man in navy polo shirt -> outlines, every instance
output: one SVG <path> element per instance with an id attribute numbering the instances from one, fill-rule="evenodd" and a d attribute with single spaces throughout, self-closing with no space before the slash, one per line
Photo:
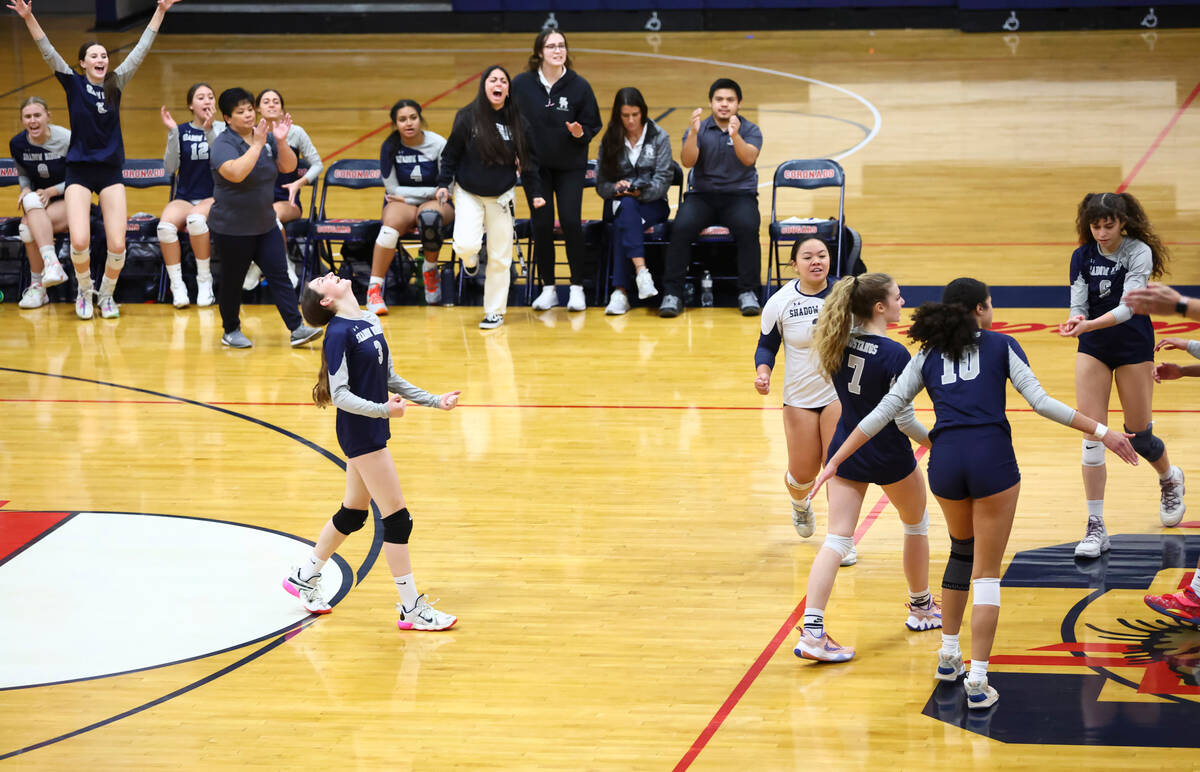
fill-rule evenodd
<path id="1" fill-rule="evenodd" d="M 759 241 L 760 217 L 757 196 L 758 179 L 755 164 L 762 145 L 762 135 L 758 126 L 738 116 L 742 93 L 739 83 L 727 78 L 720 78 L 709 87 L 712 115 L 702 120 L 703 109 L 693 111 L 690 128 L 684 134 L 681 162 L 684 167 L 693 169 L 689 188 L 675 218 L 663 279 L 665 293 L 659 309 L 660 317 L 677 317 L 683 309 L 683 281 L 691 255 L 691 244 L 706 227 L 716 224 L 727 226 L 737 246 L 739 307 L 743 315 L 752 316 L 761 313 L 758 298 L 761 288 L 761 245 Z"/>

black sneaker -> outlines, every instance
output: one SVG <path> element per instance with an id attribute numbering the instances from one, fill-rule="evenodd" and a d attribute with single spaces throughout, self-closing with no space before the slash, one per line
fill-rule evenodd
<path id="1" fill-rule="evenodd" d="M 479 324 L 479 328 L 484 329 L 494 329 L 499 327 L 504 323 L 504 319 L 503 315 L 495 314 L 486 314 Z"/>
<path id="2" fill-rule="evenodd" d="M 660 318 L 673 318 L 678 316 L 682 310 L 682 305 L 679 297 L 672 295 L 665 295 L 660 305 L 659 314 Z"/>

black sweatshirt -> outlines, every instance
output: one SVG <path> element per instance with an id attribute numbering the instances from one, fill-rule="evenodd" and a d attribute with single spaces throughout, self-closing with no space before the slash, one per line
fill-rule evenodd
<path id="1" fill-rule="evenodd" d="M 587 166 L 589 141 L 602 130 L 602 123 L 594 94 L 588 82 L 568 68 L 553 85 L 548 94 L 537 72 L 527 71 L 519 74 L 512 80 L 511 89 L 522 117 L 532 128 L 540 163 L 544 167 L 561 170 L 583 169 Z M 566 122 L 579 122 L 584 134 L 576 139 L 566 127 Z"/>
<path id="2" fill-rule="evenodd" d="M 472 134 L 472 122 L 473 105 L 469 105 L 457 111 L 452 130 L 440 157 L 437 186 L 447 188 L 454 182 L 473 195 L 490 197 L 499 196 L 515 186 L 517 182 L 516 164 L 487 164 L 480 156 Z M 541 197 L 537 156 L 531 133 L 526 123 L 524 132 L 527 151 L 522 177 L 522 183 L 534 197 Z M 510 126 L 497 120 L 496 128 L 505 139 L 506 146 L 515 153 L 515 145 L 511 138 Z"/>

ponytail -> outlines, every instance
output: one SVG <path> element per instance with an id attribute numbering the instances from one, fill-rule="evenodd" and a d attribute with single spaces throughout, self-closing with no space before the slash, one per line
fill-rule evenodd
<path id="1" fill-rule="evenodd" d="M 845 348 L 855 321 L 865 322 L 873 319 L 875 304 L 886 301 L 893 281 L 889 275 L 882 273 L 868 273 L 856 277 L 852 276 L 843 277 L 835 283 L 827 296 L 819 314 L 812 344 L 817 354 L 819 368 L 828 381 L 841 367 Z"/>
<path id="2" fill-rule="evenodd" d="M 306 284 L 301 292 L 300 299 L 300 307 L 303 318 L 309 325 L 324 328 L 335 315 L 332 309 L 321 304 L 323 296 L 311 287 Z M 312 390 L 313 401 L 316 406 L 323 408 L 332 404 L 327 363 L 322 351 L 320 368 L 317 381 Z"/>
<path id="3" fill-rule="evenodd" d="M 948 284 L 943 293 L 942 302 L 926 302 L 914 314 L 908 335 L 914 341 L 919 343 L 921 352 L 937 349 L 953 361 L 958 361 L 966 349 L 976 345 L 975 337 L 978 327 L 974 314 L 976 307 L 987 302 L 989 291 L 986 284 L 971 278 L 959 278 Z"/>
<path id="4" fill-rule="evenodd" d="M 318 379 L 312 390 L 312 395 L 314 403 L 317 407 L 324 408 L 332 404 L 329 382 L 329 376 L 327 364 L 322 353 L 321 362 L 321 366 L 318 375 Z"/>

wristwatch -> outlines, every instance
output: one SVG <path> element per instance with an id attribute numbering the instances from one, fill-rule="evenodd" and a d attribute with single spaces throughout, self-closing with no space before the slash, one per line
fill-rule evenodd
<path id="1" fill-rule="evenodd" d="M 1187 316 L 1188 310 L 1188 298 L 1182 298 L 1175 304 L 1175 309 L 1179 314 L 1183 316 Z"/>

